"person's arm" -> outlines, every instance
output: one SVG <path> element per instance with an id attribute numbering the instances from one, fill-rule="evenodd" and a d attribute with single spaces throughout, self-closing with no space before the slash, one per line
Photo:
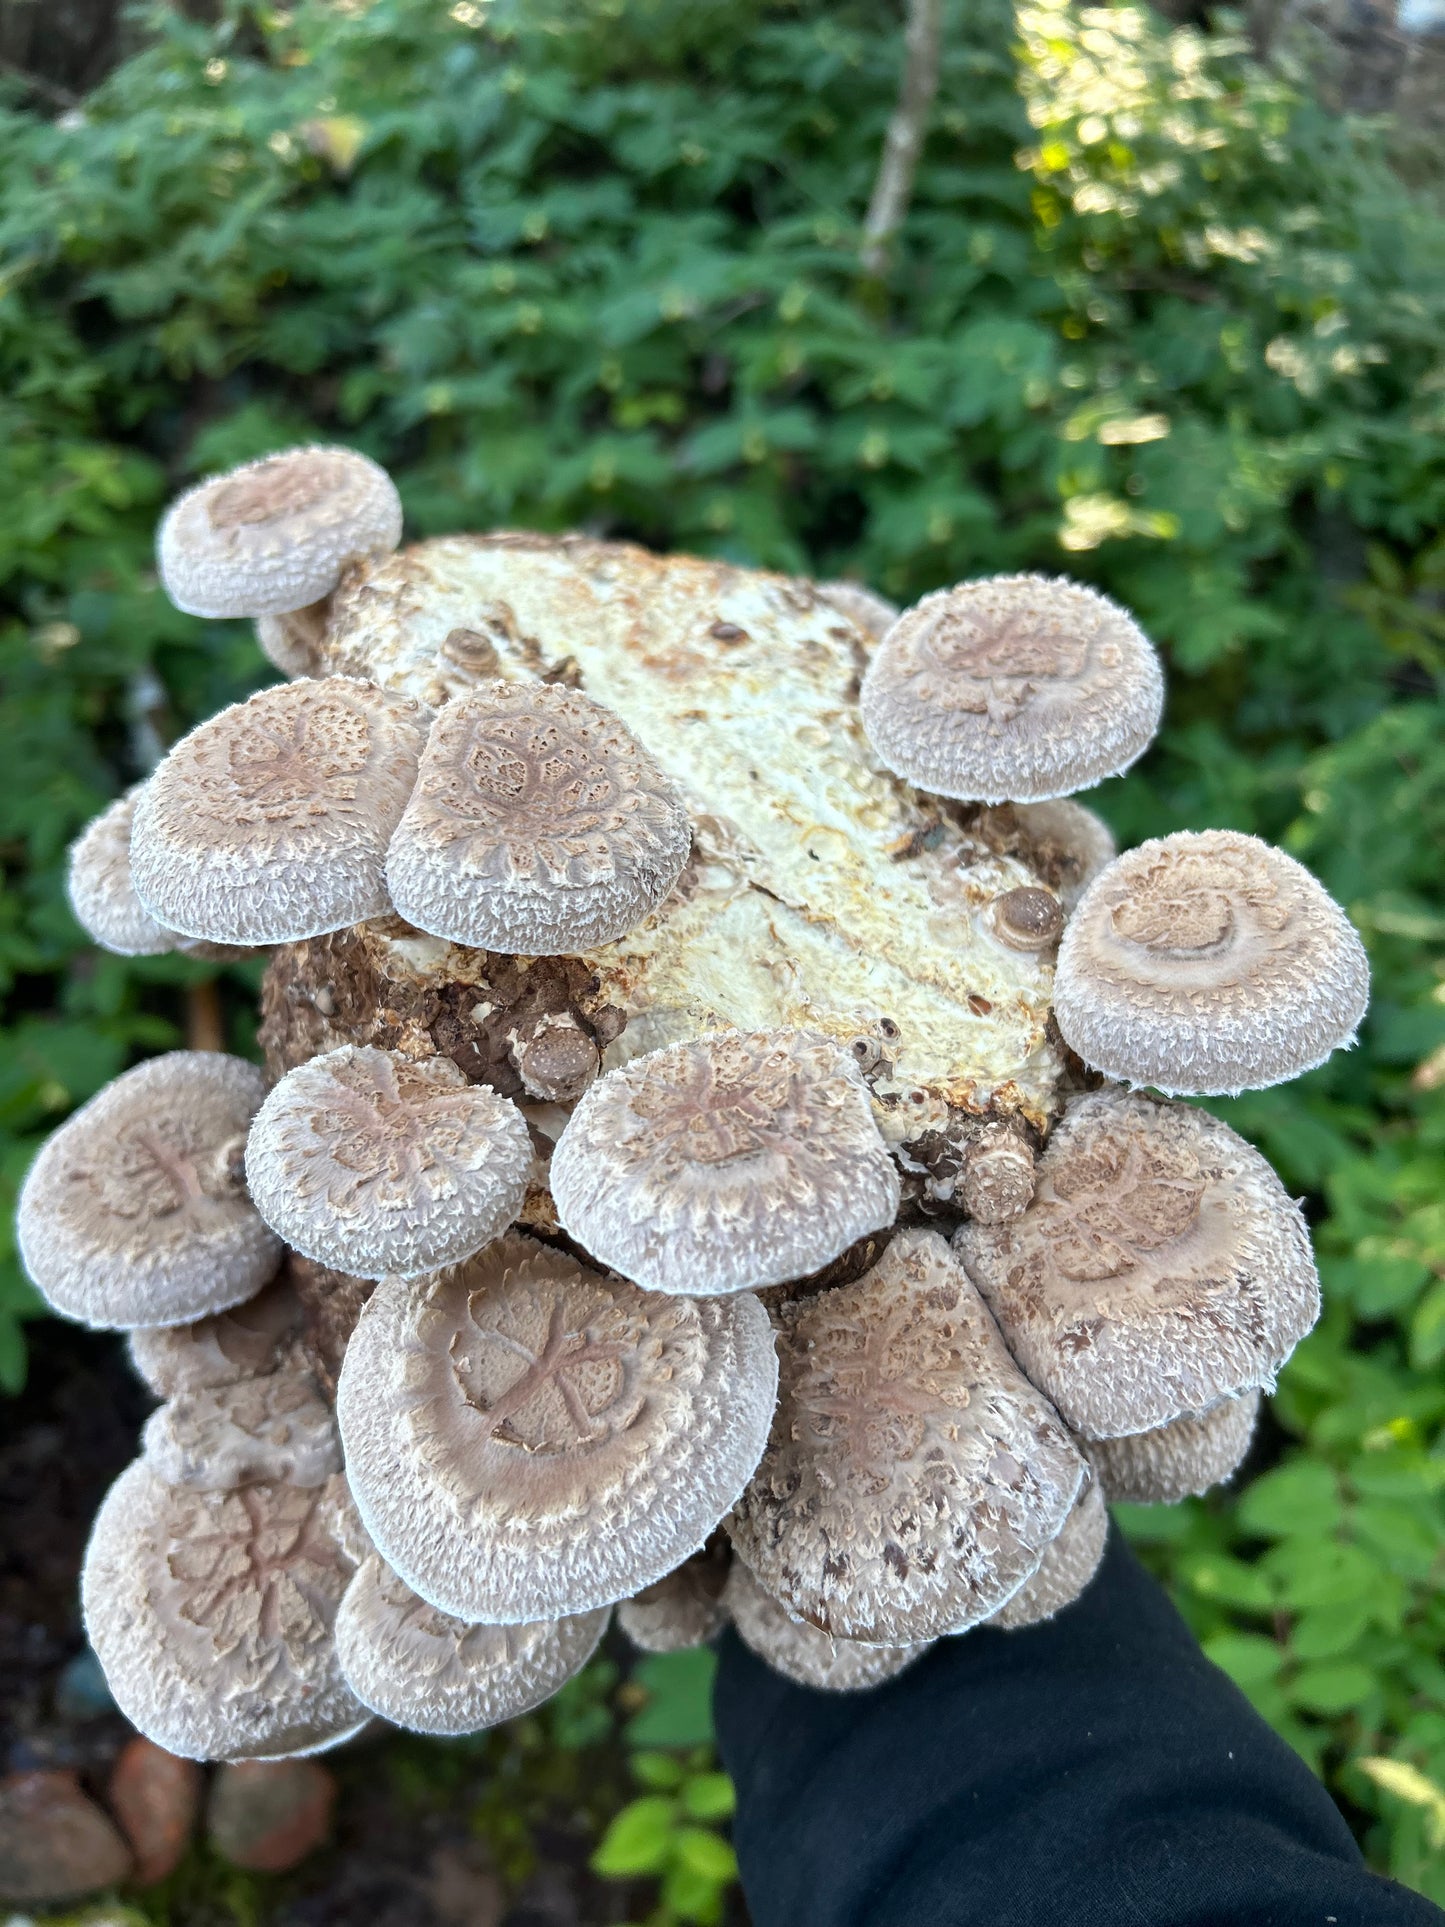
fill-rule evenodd
<path id="1" fill-rule="evenodd" d="M 1081 1599 L 1051 1622 L 1014 1634 L 984 1629 L 939 1643 L 903 1675 L 867 1693 L 827 1694 L 797 1687 L 772 1672 L 729 1631 L 723 1644 L 715 1695 L 722 1761 L 737 1784 L 736 1845 L 754 1927 L 1440 1927 L 1445 1917 L 1425 1899 L 1367 1872 L 1348 1829 L 1319 1781 L 1200 1650 L 1181 1618 L 1114 1532 L 1100 1573 Z"/>

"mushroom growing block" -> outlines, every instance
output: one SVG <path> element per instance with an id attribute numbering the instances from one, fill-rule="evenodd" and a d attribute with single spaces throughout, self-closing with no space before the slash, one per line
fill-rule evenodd
<path id="1" fill-rule="evenodd" d="M 72 1116 L 43 1146 L 22 1186 L 16 1222 L 21 1257 L 31 1278 L 55 1310 L 92 1326 L 118 1328 L 178 1324 L 223 1310 L 257 1293 L 278 1269 L 282 1247 L 252 1205 L 241 1180 L 245 1137 L 265 1087 L 256 1066 L 218 1053 L 174 1052 L 148 1061 L 113 1081 Z"/>
<path id="2" fill-rule="evenodd" d="M 470 1261 L 419 1285 L 387 1279 L 367 1303 L 345 1354 L 337 1405 L 349 1479 L 367 1529 L 390 1565 L 429 1603 L 462 1621 L 510 1624 L 587 1612 L 629 1596 L 662 1577 L 705 1541 L 743 1488 L 763 1449 L 776 1394 L 777 1368 L 766 1312 L 751 1294 L 713 1302 L 658 1296 L 592 1271 L 567 1254 L 512 1233 Z"/>
<path id="3" fill-rule="evenodd" d="M 1204 1111 L 1117 1090 L 1071 1099 L 1042 1156 L 1035 1198 L 1024 1215 L 1007 1224 L 965 1223 L 954 1242 L 1020 1364 L 1076 1432 L 1086 1439 L 1112 1439 L 1149 1430 L 1238 1394 L 1273 1385 L 1276 1370 L 1319 1316 L 1319 1286 L 1304 1219 L 1267 1162 L 1223 1123 Z"/>
<path id="4" fill-rule="evenodd" d="M 1128 614 L 1081 584 L 1020 576 L 958 585 L 899 613 L 859 590 L 577 537 L 452 535 L 398 551 L 395 492 L 350 451 L 298 450 L 203 486 L 166 518 L 164 579 L 185 608 L 256 615 L 262 645 L 289 676 L 182 738 L 145 786 L 80 837 L 73 874 L 77 908 L 103 942 L 276 945 L 261 990 L 265 1076 L 224 1059 L 166 1059 L 123 1078 L 55 1134 L 21 1198 L 22 1250 L 53 1303 L 90 1320 L 140 1326 L 132 1357 L 166 1405 L 100 1515 L 84 1582 L 93 1638 L 121 1705 L 163 1745 L 224 1758 L 333 1745 L 375 1708 L 420 1730 L 464 1730 L 532 1702 L 581 1663 L 612 1605 L 643 1646 L 707 1639 L 729 1609 L 745 1639 L 788 1676 L 834 1690 L 885 1681 L 940 1635 L 1045 1616 L 1084 1585 L 1104 1543 L 1106 1495 L 1172 1496 L 1223 1475 L 1244 1449 L 1259 1395 L 1315 1316 L 1319 1294 L 1302 1219 L 1262 1160 L 1212 1116 L 1096 1084 L 1094 1073 L 1212 1092 L 1293 1074 L 1350 1036 L 1367 992 L 1363 954 L 1342 914 L 1291 860 L 1233 832 L 1167 839 L 1116 859 L 1108 826 L 1063 793 L 1129 766 L 1156 729 L 1163 685 L 1155 652 Z M 179 1062 L 222 1102 L 155 1101 Z"/>

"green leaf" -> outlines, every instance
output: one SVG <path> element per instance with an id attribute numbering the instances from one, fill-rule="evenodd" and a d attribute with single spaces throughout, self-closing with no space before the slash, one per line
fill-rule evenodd
<path id="1" fill-rule="evenodd" d="M 1351 1604 L 1315 1607 L 1301 1614 L 1292 1628 L 1289 1642 L 1291 1651 L 1299 1660 L 1310 1661 L 1335 1657 L 1354 1646 L 1371 1622 L 1371 1608 L 1368 1602 L 1357 1601 Z"/>
<path id="2" fill-rule="evenodd" d="M 605 1876 L 616 1877 L 660 1873 L 672 1852 L 678 1808 L 676 1800 L 657 1795 L 641 1797 L 629 1803 L 612 1820 L 588 1863 L 594 1871 Z"/>
<path id="3" fill-rule="evenodd" d="M 1322 1714 L 1337 1714 L 1362 1704 L 1376 1689 L 1375 1676 L 1367 1666 L 1352 1662 L 1334 1662 L 1303 1666 L 1296 1674 L 1287 1689 L 1293 1702 L 1309 1711 Z"/>
<path id="4" fill-rule="evenodd" d="M 734 1813 L 736 1801 L 735 1790 L 731 1779 L 725 1773 L 715 1772 L 695 1775 L 689 1779 L 683 1789 L 682 1798 L 684 1809 L 691 1818 L 706 1821 L 727 1819 Z"/>
<path id="5" fill-rule="evenodd" d="M 629 1765 L 634 1777 L 643 1785 L 658 1791 L 673 1791 L 681 1786 L 684 1778 L 684 1770 L 680 1761 L 671 1754 L 654 1751 L 641 1751 L 631 1755 Z M 690 1781 L 684 1792 L 684 1802 L 691 1785 Z"/>
<path id="6" fill-rule="evenodd" d="M 675 1653 L 649 1656 L 637 1668 L 632 1678 L 648 1692 L 648 1704 L 628 1723 L 627 1734 L 630 1744 L 651 1747 L 690 1747 L 712 1743 L 712 1691 L 717 1662 L 715 1654 L 705 1647 Z"/>
<path id="7" fill-rule="evenodd" d="M 736 1878 L 737 1863 L 734 1851 L 730 1844 L 719 1835 L 706 1828 L 691 1826 L 679 1828 L 675 1837 L 674 1848 L 681 1863 L 702 1878 L 722 1884 Z"/>
<path id="8" fill-rule="evenodd" d="M 1237 1514 L 1242 1529 L 1263 1538 L 1281 1538 L 1297 1535 L 1326 1535 L 1333 1532 L 1343 1515 L 1335 1476 L 1328 1466 L 1300 1458 L 1258 1478 L 1242 1495 Z"/>
<path id="9" fill-rule="evenodd" d="M 1261 1635 L 1244 1633 L 1222 1633 L 1204 1641 L 1204 1650 L 1208 1658 L 1243 1688 L 1251 1688 L 1269 1681 L 1277 1675 L 1283 1663 L 1283 1654 L 1275 1642 Z"/>

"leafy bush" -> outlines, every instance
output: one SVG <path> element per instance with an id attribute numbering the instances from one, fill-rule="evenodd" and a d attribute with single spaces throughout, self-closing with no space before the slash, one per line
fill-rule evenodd
<path id="1" fill-rule="evenodd" d="M 798 570 L 858 573 L 898 597 L 995 568 L 1068 568 L 1130 602 L 1170 658 L 1168 730 L 1144 767 L 1097 796 L 1125 838 L 1211 823 L 1258 831 L 1302 856 L 1348 906 L 1370 946 L 1377 995 L 1362 1047 L 1295 1085 L 1216 1107 L 1260 1143 L 1314 1215 L 1328 1310 L 1283 1376 L 1256 1478 L 1237 1494 L 1128 1518 L 1215 1656 L 1336 1788 L 1378 1863 L 1444 1900 L 1445 1380 L 1445 735 L 1441 427 L 1445 417 L 1445 224 L 1395 182 L 1369 140 L 1258 69 L 1228 40 L 1167 31 L 1137 10 L 951 0 L 940 98 L 908 224 L 886 283 L 859 276 L 855 244 L 902 56 L 896 20 L 852 0 L 332 0 L 234 10 L 215 30 L 157 13 L 150 46 L 61 122 L 0 112 L 0 526 L 7 777 L 0 818 L 8 874 L 0 952 L 9 998 L 0 1080 L 4 1176 L 13 1185 L 38 1137 L 135 1055 L 177 1043 L 213 972 L 172 958 L 126 964 L 83 947 L 59 893 L 66 840 L 172 733 L 268 676 L 241 626 L 196 623 L 169 610 L 150 572 L 150 531 L 163 500 L 195 474 L 309 435 L 354 440 L 392 468 L 417 533 L 498 524 L 576 526 Z M 14 1384 L 31 1297 L 8 1260 L 0 1368 Z M 244 1048 L 255 970 L 225 974 L 229 1034 Z M 658 1853 L 672 1853 L 682 1795 L 669 1785 Z"/>

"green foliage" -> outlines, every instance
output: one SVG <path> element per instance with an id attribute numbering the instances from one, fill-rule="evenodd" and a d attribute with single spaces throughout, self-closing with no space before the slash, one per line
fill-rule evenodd
<path id="1" fill-rule="evenodd" d="M 1283 1375 L 1251 1487 L 1129 1522 L 1219 1659 L 1350 1804 L 1376 1862 L 1445 1900 L 1439 1845 L 1445 1765 L 1441 1611 L 1445 1300 L 1445 707 L 1442 654 L 1445 224 L 1397 183 L 1367 139 L 1250 65 L 1239 48 L 1116 11 L 949 0 L 943 82 L 910 216 L 886 285 L 859 277 L 855 244 L 901 59 L 896 19 L 856 0 L 375 0 L 235 9 L 214 29 L 157 13 L 152 44 L 61 123 L 0 108 L 0 575 L 4 742 L 0 1180 L 12 1190 L 37 1139 L 121 1065 L 181 1038 L 194 963 L 100 959 L 79 941 L 57 881 L 64 843 L 164 737 L 267 678 L 241 626 L 199 624 L 168 609 L 150 571 L 151 526 L 165 497 L 197 473 L 308 435 L 355 441 L 392 468 L 416 532 L 491 525 L 576 526 L 798 570 L 858 574 L 898 597 L 994 568 L 1068 568 L 1133 605 L 1170 660 L 1169 726 L 1145 764 L 1096 798 L 1125 839 L 1206 823 L 1253 829 L 1299 854 L 1349 908 L 1370 947 L 1376 998 L 1360 1047 L 1295 1085 L 1213 1107 L 1261 1144 L 1314 1216 L 1328 1311 Z M 28 1289 L 0 1249 L 0 1376 L 17 1382 Z M 255 974 L 227 973 L 227 1016 L 241 1045 Z M 695 1823 L 672 1790 L 643 1792 L 669 1806 L 668 1841 Z"/>
<path id="2" fill-rule="evenodd" d="M 671 1927 L 680 1922 L 697 1922 L 706 1927 L 722 1918 L 724 1894 L 738 1872 L 733 1848 L 717 1829 L 730 1818 L 734 1807 L 733 1787 L 727 1776 L 712 1769 L 706 1749 L 687 1756 L 657 1750 L 634 1753 L 631 1764 L 634 1778 L 646 1791 L 626 1804 L 612 1819 L 590 1862 L 594 1871 L 611 1878 L 651 1877 L 659 1883 L 659 1905 L 648 1917 L 648 1927 Z"/>

